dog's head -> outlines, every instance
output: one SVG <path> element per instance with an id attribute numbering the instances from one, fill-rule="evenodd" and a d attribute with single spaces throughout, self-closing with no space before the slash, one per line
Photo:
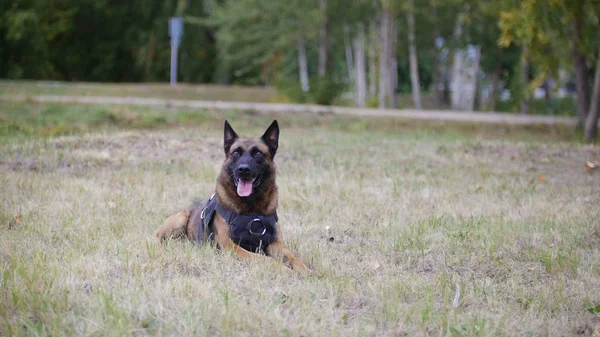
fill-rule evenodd
<path id="1" fill-rule="evenodd" d="M 270 180 L 275 173 L 274 157 L 278 147 L 279 129 L 277 121 L 275 119 L 260 139 L 247 139 L 239 137 L 227 121 L 225 121 L 224 130 L 224 149 L 226 156 L 224 167 L 227 171 L 232 183 L 236 185 L 237 194 L 241 197 L 248 197 L 259 187 L 262 182 Z"/>

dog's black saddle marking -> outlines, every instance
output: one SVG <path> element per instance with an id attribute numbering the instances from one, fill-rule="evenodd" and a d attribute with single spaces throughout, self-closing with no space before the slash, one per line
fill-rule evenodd
<path id="1" fill-rule="evenodd" d="M 216 211 L 229 224 L 230 228 L 232 241 L 248 251 L 255 252 L 259 250 L 265 251 L 268 246 L 275 240 L 276 234 L 276 230 L 275 226 L 278 220 L 277 212 L 270 215 L 256 214 L 239 214 L 220 205 L 213 194 L 207 203 L 201 214 L 201 220 L 198 225 L 197 242 L 201 244 L 203 232 L 206 234 L 207 241 L 214 242 L 215 236 L 210 225 L 214 217 Z"/>

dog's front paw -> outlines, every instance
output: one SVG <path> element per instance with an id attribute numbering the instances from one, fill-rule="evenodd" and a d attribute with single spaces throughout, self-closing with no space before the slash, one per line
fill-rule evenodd
<path id="1" fill-rule="evenodd" d="M 313 272 L 301 261 L 297 259 L 294 259 L 291 264 L 292 264 L 292 269 L 296 271 L 305 277 L 311 275 Z"/>
<path id="2" fill-rule="evenodd" d="M 153 235 L 161 242 L 164 240 L 166 235 L 165 234 L 161 227 L 156 230 Z"/>

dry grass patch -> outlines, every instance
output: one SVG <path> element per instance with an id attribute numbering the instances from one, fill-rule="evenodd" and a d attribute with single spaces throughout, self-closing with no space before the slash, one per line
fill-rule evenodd
<path id="1" fill-rule="evenodd" d="M 583 161 L 600 159 L 599 149 L 561 143 L 521 143 L 465 137 L 439 137 L 421 130 L 396 135 L 385 129 L 349 132 L 342 126 L 308 126 L 309 122 L 283 124 L 278 164 L 280 195 L 280 221 L 289 247 L 315 270 L 315 275 L 305 280 L 276 262 L 243 263 L 226 254 L 176 239 L 160 246 L 151 235 L 165 217 L 212 191 L 222 157 L 221 142 L 222 130 L 209 124 L 193 128 L 114 132 L 32 140 L 7 141 L 0 146 L 0 315 L 0 335 L 96 335 L 363 336 L 546 336 L 591 335 L 600 322 L 599 313 L 587 309 L 600 305 L 600 207 L 600 175 L 585 173 Z M 235 128 L 245 135 L 259 135 L 270 120 L 254 116 L 254 121 Z"/>

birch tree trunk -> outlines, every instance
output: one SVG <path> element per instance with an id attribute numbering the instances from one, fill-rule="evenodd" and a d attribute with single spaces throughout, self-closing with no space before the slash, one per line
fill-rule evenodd
<path id="1" fill-rule="evenodd" d="M 452 79 L 451 106 L 453 110 L 461 110 L 461 101 L 463 86 L 463 78 L 462 74 L 464 58 L 464 51 L 458 47 L 454 47 L 453 59 L 452 72 Z M 456 24 L 453 39 L 457 42 L 461 39 L 464 22 L 464 14 L 459 14 Z"/>
<path id="2" fill-rule="evenodd" d="M 346 63 L 349 79 L 351 83 L 354 83 L 354 65 L 353 58 L 352 47 L 350 39 L 349 28 L 347 25 L 344 25 L 344 46 Z"/>
<path id="3" fill-rule="evenodd" d="M 355 79 L 356 83 L 356 103 L 358 107 L 365 107 L 366 102 L 367 88 L 366 72 L 365 51 L 365 37 L 364 26 L 359 23 L 357 29 L 357 36 L 354 41 L 355 63 L 356 75 Z"/>
<path id="4" fill-rule="evenodd" d="M 433 83 L 433 91 L 435 95 L 437 107 L 442 107 L 444 103 L 443 93 L 441 89 L 442 76 L 441 75 L 441 51 L 442 45 L 438 46 L 439 29 L 437 23 L 437 10 L 435 1 L 432 1 L 431 9 L 431 13 L 432 19 L 434 36 L 433 43 L 434 52 L 433 57 L 433 61 L 434 63 L 432 79 Z"/>
<path id="5" fill-rule="evenodd" d="M 306 94 L 309 90 L 309 84 L 308 69 L 306 52 L 305 47 L 305 42 L 303 37 L 298 38 L 298 54 L 299 70 L 299 74 L 302 91 Z"/>
<path id="6" fill-rule="evenodd" d="M 389 11 L 384 9 L 381 13 L 381 37 L 379 85 L 379 108 L 394 107 L 396 106 L 394 91 L 397 83 L 397 64 L 395 56 L 395 48 L 396 36 L 395 21 L 392 15 Z"/>
<path id="7" fill-rule="evenodd" d="M 328 43 L 327 38 L 327 27 L 328 23 L 327 12 L 327 0 L 320 0 L 321 21 L 319 31 L 319 53 L 318 74 L 319 78 L 323 78 L 326 75 Z"/>
<path id="8" fill-rule="evenodd" d="M 585 142 L 590 143 L 596 142 L 598 123 L 600 111 L 600 53 L 597 58 L 595 76 L 593 88 L 592 97 L 589 107 L 589 111 L 587 114 L 584 135 Z"/>
<path id="9" fill-rule="evenodd" d="M 467 95 L 464 109 L 467 111 L 473 111 L 476 104 L 476 100 L 478 95 L 478 87 L 480 66 L 481 50 L 480 46 L 476 46 L 474 58 L 471 60 L 472 64 L 468 68 L 468 78 L 469 82 L 467 85 Z"/>
<path id="10" fill-rule="evenodd" d="M 391 18 L 390 14 L 386 10 L 382 10 L 380 27 L 381 31 L 380 35 L 381 39 L 380 54 L 379 60 L 380 64 L 379 79 L 379 108 L 387 108 L 387 94 L 389 90 L 390 83 L 389 74 L 390 76 L 389 43 L 389 30 Z"/>
<path id="11" fill-rule="evenodd" d="M 408 32 L 409 54 L 410 71 L 412 91 L 414 104 L 416 109 L 422 109 L 422 104 L 420 94 L 420 83 L 418 69 L 418 65 L 417 52 L 415 43 L 414 12 L 413 0 L 409 0 L 409 7 L 407 12 Z"/>

